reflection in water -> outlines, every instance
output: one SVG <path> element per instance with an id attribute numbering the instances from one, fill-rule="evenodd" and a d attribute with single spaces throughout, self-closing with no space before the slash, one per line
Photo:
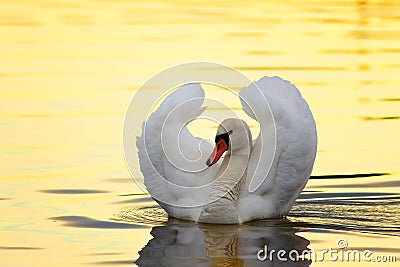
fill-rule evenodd
<path id="1" fill-rule="evenodd" d="M 268 251 L 279 250 L 289 251 L 294 250 L 300 253 L 308 249 L 309 241 L 297 234 L 302 231 L 310 232 L 319 230 L 328 231 L 343 230 L 347 232 L 360 232 L 394 236 L 400 236 L 399 217 L 399 196 L 381 193 L 336 193 L 323 195 L 315 191 L 308 191 L 297 201 L 289 215 L 290 220 L 265 220 L 250 222 L 243 225 L 221 225 L 199 224 L 171 219 L 167 221 L 165 225 L 153 227 L 151 233 L 153 237 L 139 253 L 140 256 L 136 262 L 138 266 L 260 266 L 309 266 L 312 262 L 304 260 L 283 262 L 276 259 L 272 261 L 261 261 L 257 259 L 257 252 L 267 245 Z M 138 223 L 149 224 L 160 223 L 166 216 L 159 207 L 155 206 L 142 207 L 123 212 L 123 220 Z"/>
<path id="2" fill-rule="evenodd" d="M 308 266 L 312 263 L 308 260 L 289 261 L 283 262 L 276 259 L 272 261 L 261 261 L 257 259 L 257 255 L 258 251 L 264 249 L 265 244 L 268 248 L 268 251 L 277 250 L 275 251 L 283 250 L 288 251 L 295 250 L 299 252 L 305 251 L 310 242 L 306 239 L 295 234 L 303 229 L 288 226 L 286 221 L 278 220 L 253 222 L 253 223 L 239 226 L 237 225 L 219 225 L 199 224 L 169 219 L 167 226 L 157 226 L 152 229 L 151 234 L 153 237 L 139 253 L 140 256 L 136 262 L 139 267 L 152 266 L 300 266 Z"/>

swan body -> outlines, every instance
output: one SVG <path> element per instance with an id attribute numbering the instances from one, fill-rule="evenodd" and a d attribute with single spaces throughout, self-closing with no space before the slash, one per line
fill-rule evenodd
<path id="1" fill-rule="evenodd" d="M 298 90 L 293 84 L 278 77 L 265 77 L 242 89 L 239 95 L 245 113 L 260 123 L 260 135 L 254 141 L 246 123 L 239 119 L 230 118 L 223 121 L 218 127 L 215 148 L 207 141 L 193 136 L 186 127 L 188 123 L 199 116 L 203 111 L 204 92 L 199 84 L 187 84 L 170 94 L 143 124 L 141 136 L 137 140 L 140 168 L 143 174 L 146 187 L 150 194 L 171 217 L 199 222 L 233 224 L 259 219 L 283 217 L 287 215 L 297 197 L 305 186 L 311 173 L 316 154 L 317 144 L 316 126 L 310 109 Z M 222 162 L 218 161 L 225 151 L 225 156 Z"/>

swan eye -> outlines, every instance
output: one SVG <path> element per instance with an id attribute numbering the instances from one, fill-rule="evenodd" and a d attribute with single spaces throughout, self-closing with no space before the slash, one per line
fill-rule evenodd
<path id="1" fill-rule="evenodd" d="M 217 144 L 221 138 L 222 139 L 223 139 L 226 145 L 229 146 L 229 132 L 226 133 L 217 135 L 215 138 L 215 143 Z"/>

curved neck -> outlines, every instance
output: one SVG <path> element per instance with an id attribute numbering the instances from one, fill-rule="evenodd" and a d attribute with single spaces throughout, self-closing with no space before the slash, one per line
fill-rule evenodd
<path id="1" fill-rule="evenodd" d="M 247 167 L 249 156 L 249 151 L 246 155 L 236 154 L 235 152 L 232 154 L 226 155 L 218 171 L 209 195 L 208 197 L 207 204 L 203 207 L 198 220 L 199 222 L 218 223 L 239 223 L 239 219 L 237 211 L 237 203 L 239 196 L 241 186 L 245 179 L 247 171 Z"/>

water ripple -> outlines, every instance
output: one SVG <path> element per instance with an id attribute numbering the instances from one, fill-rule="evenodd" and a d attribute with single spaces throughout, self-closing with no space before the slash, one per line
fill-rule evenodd
<path id="1" fill-rule="evenodd" d="M 44 248 L 38 247 L 34 247 L 18 246 L 0 246 L 0 250 L 41 250 Z"/>
<path id="2" fill-rule="evenodd" d="M 313 228 L 353 231 L 375 233 L 382 234 L 400 236 L 400 219 L 398 215 L 400 211 L 400 201 L 392 198 L 386 199 L 378 199 L 359 198 L 352 200 L 329 199 L 317 200 L 312 200 L 301 202 L 297 201 L 289 215 L 289 219 L 305 224 Z"/>
<path id="3" fill-rule="evenodd" d="M 370 177 L 381 176 L 390 175 L 390 173 L 356 173 L 354 174 L 341 174 L 323 175 L 314 175 L 309 178 L 312 179 L 333 179 L 352 178 L 365 178 Z"/>
<path id="4" fill-rule="evenodd" d="M 396 120 L 400 119 L 400 116 L 385 116 L 381 117 L 362 117 L 362 120 L 370 121 L 375 120 Z"/>
<path id="5" fill-rule="evenodd" d="M 128 223 L 121 222 L 107 221 L 98 220 L 91 218 L 83 216 L 58 216 L 60 217 L 55 217 L 49 218 L 55 222 L 59 221 L 64 222 L 65 227 L 66 226 L 82 228 L 86 228 L 107 229 L 139 229 L 146 228 L 145 226 Z"/>
<path id="6" fill-rule="evenodd" d="M 105 193 L 109 193 L 110 191 L 99 190 L 85 189 L 47 189 L 45 190 L 40 190 L 38 191 L 42 193 L 59 194 L 92 194 Z"/>
<path id="7" fill-rule="evenodd" d="M 161 208 L 157 205 L 152 205 L 150 206 L 144 206 L 136 207 L 121 211 L 120 213 L 116 215 L 116 219 L 127 222 L 149 225 L 153 226 L 156 225 L 160 225 L 165 224 L 168 220 L 168 214 Z"/>
<path id="8" fill-rule="evenodd" d="M 243 71 L 258 71 L 273 70 L 292 71 L 341 71 L 346 70 L 346 68 L 341 66 L 236 66 L 233 68 Z"/>
<path id="9" fill-rule="evenodd" d="M 249 222 L 244 225 L 264 225 L 303 227 L 308 227 L 313 229 L 340 230 L 374 233 L 397 236 L 400 236 L 400 219 L 398 215 L 400 212 L 400 196 L 376 194 L 371 193 L 367 196 L 353 193 L 345 194 L 346 196 L 353 195 L 354 198 L 343 199 L 335 198 L 344 194 L 328 194 L 326 193 L 319 196 L 323 198 L 301 198 L 296 202 L 287 219 L 269 219 Z M 136 225 L 147 225 L 151 226 L 164 225 L 171 220 L 165 211 L 157 205 L 141 205 L 122 211 L 115 215 L 115 219 L 122 222 L 133 223 Z M 374 196 L 371 200 L 370 195 Z"/>

